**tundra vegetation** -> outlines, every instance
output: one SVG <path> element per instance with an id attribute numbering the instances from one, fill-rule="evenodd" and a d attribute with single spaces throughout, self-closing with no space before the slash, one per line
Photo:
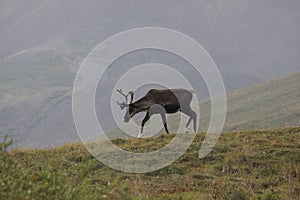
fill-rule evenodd
<path id="1" fill-rule="evenodd" d="M 205 134 L 198 133 L 189 149 L 175 162 L 160 170 L 142 174 L 129 174 L 116 171 L 102 164 L 88 153 L 83 144 L 67 144 L 58 148 L 29 150 L 21 149 L 9 149 L 11 142 L 4 139 L 0 145 L 0 199 L 299 199 L 300 193 L 300 127 L 267 130 L 258 130 L 239 132 L 235 131 L 222 134 L 217 144 L 209 155 L 202 159 L 198 159 L 198 151 Z M 164 134 L 155 138 L 136 139 L 130 140 L 114 139 L 113 143 L 124 149 L 134 152 L 144 152 L 155 151 L 170 142 L 174 135 L 172 133 L 168 135 Z"/>

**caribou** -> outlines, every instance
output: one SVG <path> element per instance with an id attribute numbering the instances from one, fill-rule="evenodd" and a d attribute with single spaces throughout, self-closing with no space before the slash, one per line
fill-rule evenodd
<path id="1" fill-rule="evenodd" d="M 193 124 L 194 132 L 196 132 L 196 124 L 197 114 L 192 110 L 190 106 L 193 96 L 194 92 L 189 90 L 183 89 L 166 89 L 160 90 L 156 89 L 152 89 L 147 92 L 145 96 L 134 102 L 133 101 L 134 94 L 133 91 L 128 92 L 128 94 L 123 93 L 122 89 L 118 89 L 117 92 L 124 96 L 125 100 L 121 103 L 117 102 L 121 109 L 122 110 L 126 108 L 126 112 L 124 118 L 124 122 L 128 122 L 132 117 L 138 113 L 143 112 L 147 112 L 141 124 L 141 130 L 138 136 L 138 138 L 142 137 L 145 123 L 150 119 L 153 114 L 160 114 L 166 133 L 169 134 L 169 131 L 167 126 L 166 113 L 172 113 L 181 112 L 189 116 L 189 120 L 187 121 L 186 128 L 186 133 L 188 133 L 189 127 L 191 120 L 193 120 Z M 130 101 L 128 104 L 128 98 L 130 94 Z"/>

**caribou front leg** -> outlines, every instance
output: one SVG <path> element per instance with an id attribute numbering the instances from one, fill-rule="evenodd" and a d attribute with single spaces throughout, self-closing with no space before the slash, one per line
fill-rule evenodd
<path id="1" fill-rule="evenodd" d="M 138 136 L 138 138 L 141 138 L 143 134 L 143 129 L 145 124 L 150 118 L 150 116 L 149 111 L 148 111 L 145 116 L 143 120 L 142 119 L 141 127 L 141 131 Z"/>

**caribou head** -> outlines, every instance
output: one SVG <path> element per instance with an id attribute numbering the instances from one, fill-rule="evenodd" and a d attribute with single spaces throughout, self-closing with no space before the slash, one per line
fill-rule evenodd
<path id="1" fill-rule="evenodd" d="M 134 95 L 133 91 L 129 91 L 127 94 L 123 93 L 122 89 L 118 89 L 117 92 L 118 92 L 123 96 L 124 96 L 125 99 L 126 100 L 121 103 L 117 101 L 117 103 L 120 107 L 122 111 L 123 110 L 126 108 L 126 113 L 124 117 L 124 122 L 128 122 L 130 119 L 131 118 L 136 114 L 133 104 L 133 99 Z M 128 97 L 130 94 L 130 103 L 128 103 Z"/>

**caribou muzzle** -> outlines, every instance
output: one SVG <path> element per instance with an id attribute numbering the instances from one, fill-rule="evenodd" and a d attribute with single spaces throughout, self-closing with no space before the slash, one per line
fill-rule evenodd
<path id="1" fill-rule="evenodd" d="M 128 123 L 132 116 L 130 114 L 128 109 L 124 117 L 124 122 L 127 123 Z"/>

